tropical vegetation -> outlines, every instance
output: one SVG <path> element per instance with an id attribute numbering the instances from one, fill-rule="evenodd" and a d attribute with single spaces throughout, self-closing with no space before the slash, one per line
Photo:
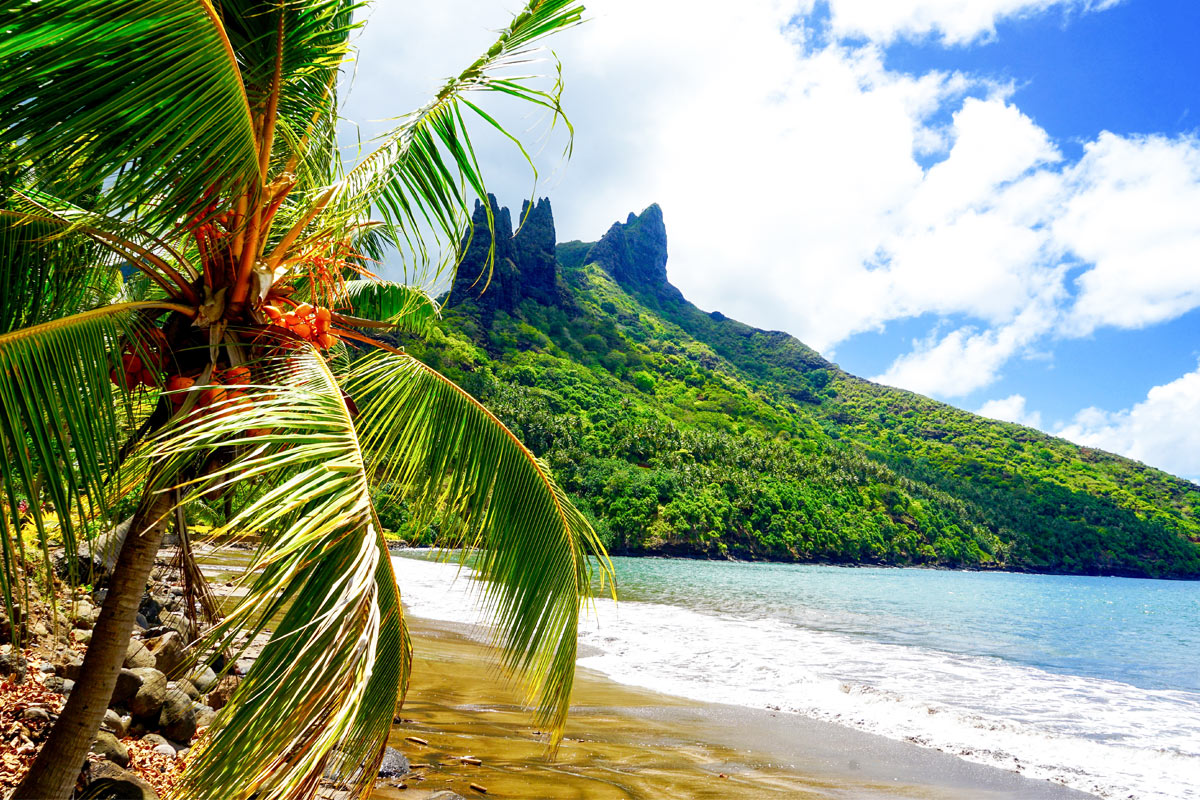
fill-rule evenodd
<path id="1" fill-rule="evenodd" d="M 312 796 L 322 779 L 339 781 L 360 796 L 368 789 L 412 661 L 400 600 L 373 499 L 381 485 L 420 523 L 438 523 L 456 545 L 479 550 L 480 598 L 498 620 L 503 664 L 526 677 L 539 723 L 560 734 L 573 676 L 577 618 L 601 544 L 542 463 L 479 403 L 427 365 L 375 339 L 381 331 L 423 331 L 438 309 L 421 287 L 382 281 L 372 267 L 390 252 L 404 254 L 410 274 L 430 278 L 455 261 L 469 218 L 468 199 L 486 194 L 467 126 L 500 127 L 479 97 L 533 104 L 561 122 L 560 86 L 525 74 L 542 37 L 579 22 L 582 7 L 567 0 L 530 0 L 487 52 L 381 137 L 365 155 L 344 162 L 338 139 L 338 109 L 362 4 L 335 0 L 20 0 L 5 5 L 0 27 L 0 303 L 0 588 L 8 618 L 16 619 L 29 580 L 59 546 L 71 557 L 131 516 L 76 688 L 16 797 L 69 797 L 114 686 L 156 552 L 168 526 L 186 537 L 189 518 L 224 508 L 214 538 L 244 538 L 256 544 L 244 596 L 197 650 L 214 657 L 232 653 L 270 624 L 270 641 L 192 755 L 178 794 L 214 798 Z"/>
<path id="2" fill-rule="evenodd" d="M 613 226 L 598 243 L 556 242 L 548 202 L 541 202 L 509 244 L 497 225 L 497 251 L 508 259 L 482 294 L 469 283 L 484 267 L 486 248 L 477 242 L 459 272 L 448 313 L 431 336 L 406 342 L 409 350 L 477 395 L 548 464 L 614 553 L 1006 569 L 1083 574 L 1200 578 L 1200 486 L 1145 465 L 1021 426 L 980 417 L 921 396 L 855 378 L 787 334 L 760 330 L 693 306 L 666 280 L 666 229 L 656 206 Z M 406 524 L 402 505 L 382 504 L 384 521 L 412 541 L 431 541 L 439 531 Z M 509 215 L 497 206 L 489 216 L 504 221 Z M 546 274 L 545 254 L 552 254 L 554 274 Z"/>

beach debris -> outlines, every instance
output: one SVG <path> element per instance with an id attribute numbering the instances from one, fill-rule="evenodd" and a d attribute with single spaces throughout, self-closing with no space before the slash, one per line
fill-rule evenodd
<path id="1" fill-rule="evenodd" d="M 468 787 L 472 790 L 482 794 L 487 794 L 489 790 L 485 787 L 475 783 L 470 783 Z"/>
<path id="2" fill-rule="evenodd" d="M 470 756 L 463 756 L 459 758 L 460 762 L 467 765 L 480 766 L 483 762 L 478 758 Z"/>
<path id="3" fill-rule="evenodd" d="M 423 746 L 428 746 L 428 741 L 422 738 L 414 736 L 407 736 L 404 740 Z"/>

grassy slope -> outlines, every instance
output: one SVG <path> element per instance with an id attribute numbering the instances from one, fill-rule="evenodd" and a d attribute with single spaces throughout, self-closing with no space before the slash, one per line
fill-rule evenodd
<path id="1" fill-rule="evenodd" d="M 762 331 L 700 310 L 673 294 L 628 293 L 596 264 L 583 264 L 588 245 L 559 245 L 560 277 L 569 301 L 561 308 L 525 300 L 513 315 L 497 312 L 489 329 L 482 331 L 469 303 L 452 312 L 428 343 L 408 342 L 408 348 L 476 393 L 551 466 L 616 552 L 1026 569 L 1038 571 L 1200 577 L 1200 487 L 1124 458 L 1081 447 L 1021 426 L 988 420 L 908 392 L 879 386 L 848 375 L 790 336 Z"/>

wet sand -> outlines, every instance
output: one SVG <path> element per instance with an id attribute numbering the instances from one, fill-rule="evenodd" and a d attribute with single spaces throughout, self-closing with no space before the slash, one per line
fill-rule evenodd
<path id="1" fill-rule="evenodd" d="M 912 745 L 789 714 L 696 702 L 620 685 L 593 671 L 579 669 L 566 736 L 553 762 L 544 759 L 546 737 L 533 728 L 531 716 L 520 706 L 520 692 L 497 675 L 480 631 L 445 623 L 409 618 L 416 652 L 411 689 L 389 742 L 421 767 L 405 779 L 406 789 L 380 785 L 371 796 L 377 800 L 419 799 L 447 789 L 466 797 L 529 798 L 539 800 L 629 800 L 775 798 L 858 800 L 917 798 L 937 800 L 1083 800 L 1090 795 Z M 427 747 L 406 740 L 411 736 L 428 741 Z M 480 765 L 463 763 L 461 757 L 479 758 Z M 486 795 L 471 788 L 471 783 L 487 789 Z"/>

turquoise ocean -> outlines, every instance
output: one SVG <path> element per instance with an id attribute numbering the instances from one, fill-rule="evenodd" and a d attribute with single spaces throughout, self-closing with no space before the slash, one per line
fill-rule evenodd
<path id="1" fill-rule="evenodd" d="M 1091 792 L 1101 797 L 1140 800 L 1200 798 L 1200 583 L 1111 578 L 651 559 L 615 558 L 619 599 L 597 598 L 581 628 L 582 665 L 618 681 L 692 699 L 776 710 L 826 720 Z M 471 572 L 417 553 L 394 559 L 404 602 L 418 616 L 465 623 L 486 622 L 476 610 Z"/>

